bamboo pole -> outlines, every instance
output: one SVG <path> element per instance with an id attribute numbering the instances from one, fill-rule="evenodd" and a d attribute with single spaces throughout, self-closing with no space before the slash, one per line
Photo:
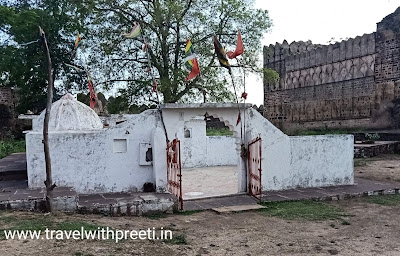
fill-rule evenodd
<path id="1" fill-rule="evenodd" d="M 52 177 L 51 160 L 49 146 L 48 135 L 49 117 L 50 119 L 51 106 L 53 98 L 53 90 L 54 84 L 52 68 L 52 63 L 48 46 L 45 34 L 42 28 L 39 26 L 40 33 L 40 37 L 43 44 L 44 50 L 47 60 L 49 76 L 48 82 L 47 95 L 47 102 L 44 121 L 43 130 L 43 139 L 45 159 L 46 175 L 46 179 L 44 183 L 46 187 L 46 208 L 47 212 L 52 212 L 53 208 L 53 191 L 56 186 L 57 185 L 53 184 Z"/>

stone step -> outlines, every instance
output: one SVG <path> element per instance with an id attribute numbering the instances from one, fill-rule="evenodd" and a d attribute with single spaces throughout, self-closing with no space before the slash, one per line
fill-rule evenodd
<path id="1" fill-rule="evenodd" d="M 79 195 L 79 198 L 77 206 L 77 211 L 80 213 L 98 213 L 113 216 L 137 216 L 164 213 L 172 213 L 177 210 L 178 200 L 176 197 L 170 194 L 158 193 L 127 193 L 123 192 L 121 193 L 109 193 L 85 195 Z"/>
<path id="2" fill-rule="evenodd" d="M 15 153 L 1 159 L 0 160 L 0 181 L 22 180 L 27 180 L 27 173 L 26 154 L 24 153 Z"/>
<path id="3" fill-rule="evenodd" d="M 23 171 L 14 171 L 0 172 L 0 181 L 4 181 L 21 180 L 26 180 L 28 179 L 27 175 L 27 171 L 25 170 L 21 170 Z"/>
<path id="4" fill-rule="evenodd" d="M 176 209 L 178 201 L 176 197 L 170 194 L 154 193 L 111 193 L 84 195 L 78 195 L 72 188 L 66 187 L 56 187 L 54 190 L 54 204 L 53 206 L 56 211 L 70 212 L 103 214 L 113 216 L 137 216 L 164 213 L 171 213 Z M 16 210 L 45 211 L 45 188 L 34 189 L 6 187 L 0 191 L 0 210 Z"/>
<path id="5" fill-rule="evenodd" d="M 362 144 L 360 140 L 358 144 L 357 141 L 354 145 L 354 158 L 368 158 L 383 154 L 390 154 L 399 153 L 400 149 L 400 141 L 375 141 L 375 143 L 371 144 Z"/>
<path id="6" fill-rule="evenodd" d="M 253 204 L 249 205 L 244 205 L 232 206 L 213 208 L 212 210 L 218 213 L 226 213 L 239 212 L 255 210 L 266 208 L 266 207 L 256 204 Z"/>

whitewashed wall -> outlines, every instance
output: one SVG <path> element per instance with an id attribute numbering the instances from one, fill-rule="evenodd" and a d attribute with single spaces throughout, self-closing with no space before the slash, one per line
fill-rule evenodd
<path id="1" fill-rule="evenodd" d="M 207 136 L 207 161 L 206 166 L 211 166 L 234 165 L 238 165 L 238 153 L 236 149 L 236 139 L 231 136 Z"/>
<path id="2" fill-rule="evenodd" d="M 236 138 L 232 136 L 206 136 L 206 123 L 203 116 L 201 116 L 184 122 L 184 134 L 186 130 L 191 135 L 186 139 L 185 134 L 181 140 L 182 146 L 181 145 L 182 164 L 183 168 L 188 168 L 212 166 L 233 165 L 237 165 L 238 163 L 236 145 Z"/>
<path id="3" fill-rule="evenodd" d="M 207 160 L 207 153 L 206 149 L 207 145 L 206 136 L 206 122 L 204 121 L 204 117 L 197 117 L 199 118 L 194 118 L 188 121 L 184 122 L 184 134 L 185 130 L 190 133 L 190 137 L 186 138 L 185 135 L 180 137 L 181 143 L 181 160 L 183 168 L 201 167 L 204 166 Z"/>
<path id="4" fill-rule="evenodd" d="M 282 182 L 289 187 L 301 186 L 299 187 L 316 187 L 330 185 L 346 185 L 354 183 L 353 168 L 354 139 L 352 135 L 325 135 L 321 136 L 308 136 L 290 137 L 291 151 L 291 171 L 290 173 L 291 179 Z"/>
<path id="5" fill-rule="evenodd" d="M 71 186 L 82 193 L 128 191 L 140 191 L 146 182 L 156 183 L 158 191 L 166 191 L 166 163 L 165 140 L 158 110 L 149 110 L 137 115 L 131 115 L 122 123 L 113 125 L 109 128 L 96 131 L 77 131 L 50 132 L 50 148 L 54 180 L 58 186 Z M 351 135 L 288 137 L 252 108 L 246 108 L 246 114 L 242 113 L 242 118 L 246 117 L 246 133 L 243 139 L 244 143 L 260 135 L 262 139 L 262 180 L 263 190 L 276 190 L 300 187 L 353 184 L 353 139 Z M 207 137 L 203 134 L 204 143 L 200 148 L 205 149 L 203 160 L 213 165 L 226 164 L 238 165 L 238 192 L 246 191 L 247 187 L 246 161 L 240 157 L 241 127 L 236 125 L 238 111 L 237 106 L 230 104 L 202 104 L 182 105 L 164 106 L 163 113 L 169 140 L 178 138 L 189 148 L 188 143 L 184 138 L 184 129 L 190 120 L 206 113 L 215 117 L 220 117 L 233 132 L 233 137 Z M 44 187 L 45 171 L 43 148 L 41 131 L 31 131 L 26 134 L 27 146 L 28 182 L 30 187 Z M 153 147 L 153 162 L 146 162 L 139 145 Z M 114 140 L 126 140 L 126 144 L 116 144 Z M 198 145 L 192 141 L 191 147 Z"/>
<path id="6" fill-rule="evenodd" d="M 212 166 L 238 165 L 238 153 L 236 149 L 236 139 L 231 136 L 205 136 L 204 139 L 205 143 L 205 147 L 201 148 L 197 148 L 191 147 L 192 143 L 187 141 L 191 139 L 184 139 L 183 144 L 184 145 L 183 150 L 182 164 L 184 168 L 205 167 Z"/>
<path id="7" fill-rule="evenodd" d="M 207 103 L 203 104 L 169 104 L 161 105 L 169 140 L 176 138 L 180 139 L 184 138 L 184 130 L 185 122 L 189 121 L 196 117 L 203 116 L 207 113 L 209 115 L 218 118 L 225 123 L 233 133 L 233 137 L 235 142 L 235 146 L 233 150 L 235 154 L 228 153 L 234 160 L 231 162 L 236 162 L 238 173 L 238 192 L 244 192 L 247 190 L 246 171 L 245 165 L 247 164 L 240 156 L 240 148 L 241 140 L 240 136 L 241 130 L 241 125 L 236 126 L 236 123 L 238 115 L 238 107 L 236 104 L 228 103 L 219 104 L 211 103 Z M 241 111 L 244 111 L 243 106 L 241 104 Z M 252 105 L 248 104 L 245 106 L 249 107 Z"/>
<path id="8" fill-rule="evenodd" d="M 262 139 L 262 184 L 263 190 L 280 190 L 301 187 L 327 186 L 334 185 L 344 185 L 353 184 L 354 180 L 353 169 L 353 135 L 347 135 L 306 136 L 296 137 L 290 137 L 286 135 L 274 126 L 266 119 L 253 109 L 249 109 L 248 114 L 249 118 L 247 128 L 247 140 L 250 140 L 260 135 Z"/>
<path id="9" fill-rule="evenodd" d="M 133 116 L 128 120 L 109 129 L 105 129 L 98 131 L 75 132 L 71 131 L 65 132 L 49 132 L 49 142 L 52 162 L 53 180 L 59 186 L 71 186 L 81 193 L 129 191 L 141 191 L 145 182 L 156 183 L 151 162 L 146 165 L 140 165 L 140 143 L 152 145 L 153 135 L 153 129 L 157 127 L 158 115 L 153 111 L 147 111 L 140 115 Z M 42 134 L 38 130 L 26 133 L 27 149 L 28 183 L 31 188 L 44 186 L 45 174 L 45 169 L 42 139 Z M 115 140 L 126 140 L 126 152 L 116 152 Z M 165 150 L 163 150 L 163 157 L 165 160 Z"/>

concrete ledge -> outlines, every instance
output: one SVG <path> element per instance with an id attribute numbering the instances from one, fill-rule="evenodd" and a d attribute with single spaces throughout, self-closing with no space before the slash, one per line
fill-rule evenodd
<path id="1" fill-rule="evenodd" d="M 80 213 L 99 213 L 114 216 L 135 216 L 148 215 L 158 213 L 173 213 L 177 208 L 178 201 L 176 197 L 170 194 L 154 193 L 115 193 L 115 195 L 111 194 L 80 195 L 76 210 Z"/>
<path id="2" fill-rule="evenodd" d="M 312 188 L 302 188 L 280 191 L 267 191 L 263 192 L 262 199 L 264 201 L 283 201 L 304 200 L 308 199 L 326 201 L 333 201 L 368 196 L 399 194 L 400 184 L 398 183 L 384 182 L 368 180 L 360 178 L 357 178 L 354 185 L 335 186 Z"/>
<path id="3" fill-rule="evenodd" d="M 354 158 L 368 158 L 382 154 L 391 154 L 399 152 L 400 145 L 400 141 L 377 141 L 373 144 L 354 144 Z"/>
<path id="4" fill-rule="evenodd" d="M 15 188 L 16 189 L 3 190 L 0 194 L 0 210 L 17 210 L 40 211 L 45 211 L 45 189 L 37 189 Z M 77 200 L 77 194 L 72 188 L 66 187 L 56 187 L 54 190 L 53 206 L 56 211 L 73 212 L 76 210 Z"/>

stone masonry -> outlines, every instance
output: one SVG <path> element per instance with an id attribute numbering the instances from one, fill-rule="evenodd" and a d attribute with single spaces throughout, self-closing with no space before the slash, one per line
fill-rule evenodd
<path id="1" fill-rule="evenodd" d="M 375 33 L 367 34 L 329 45 L 317 45 L 310 42 L 293 42 L 289 45 L 286 40 L 281 44 L 277 43 L 264 48 L 264 67 L 272 69 L 278 72 L 280 76 L 279 82 L 275 84 L 264 82 L 264 116 L 280 128 L 287 130 L 292 130 L 308 128 L 389 128 L 398 125 L 397 115 L 394 115 L 399 107 L 400 89 L 400 71 L 399 67 L 400 55 L 400 7 L 394 13 L 389 15 L 379 22 Z"/>

